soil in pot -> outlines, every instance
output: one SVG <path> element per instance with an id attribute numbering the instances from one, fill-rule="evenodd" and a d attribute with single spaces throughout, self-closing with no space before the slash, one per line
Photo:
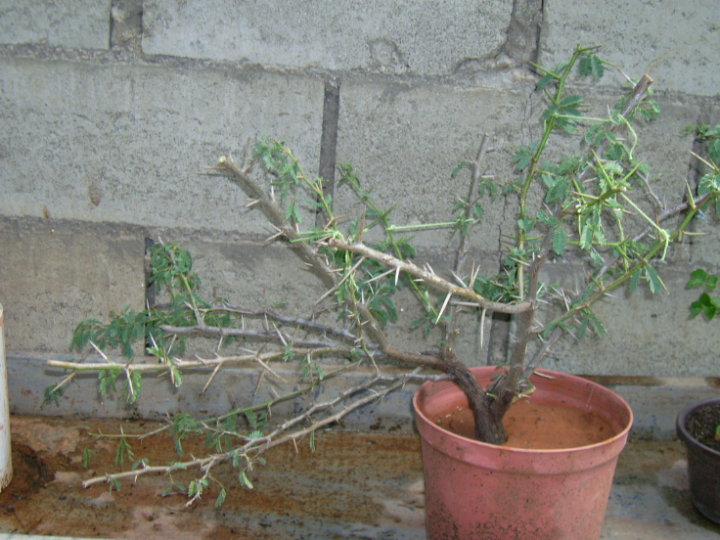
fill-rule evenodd
<path id="1" fill-rule="evenodd" d="M 531 398 L 520 400 L 513 404 L 506 414 L 503 421 L 508 437 L 505 446 L 528 449 L 561 449 L 585 446 L 602 442 L 615 434 L 613 427 L 603 418 L 588 411 L 557 403 L 536 403 Z M 459 407 L 435 419 L 437 425 L 464 437 L 474 439 L 475 425 L 471 411 L 464 407 Z"/>
<path id="2" fill-rule="evenodd" d="M 685 428 L 698 441 L 706 446 L 720 452 L 720 437 L 717 436 L 717 429 L 720 424 L 720 403 L 711 403 L 698 408 L 687 417 Z"/>

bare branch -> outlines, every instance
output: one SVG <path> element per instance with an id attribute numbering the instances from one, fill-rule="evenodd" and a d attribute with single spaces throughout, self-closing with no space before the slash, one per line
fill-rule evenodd
<path id="1" fill-rule="evenodd" d="M 280 323 L 303 328 L 322 334 L 335 337 L 347 341 L 353 341 L 357 339 L 357 335 L 343 329 L 333 326 L 323 324 L 315 320 L 286 316 L 269 309 L 260 311 L 247 309 L 237 306 L 227 304 L 221 307 L 212 309 L 220 309 L 240 314 L 245 316 L 258 318 L 262 317 L 271 318 Z"/>
<path id="2" fill-rule="evenodd" d="M 163 331 L 177 335 L 187 335 L 191 334 L 212 336 L 237 337 L 266 342 L 282 342 L 281 335 L 274 331 L 265 332 L 234 328 L 217 327 L 207 326 L 181 326 L 161 325 Z M 293 347 L 304 348 L 329 348 L 337 346 L 334 343 L 326 341 L 300 340 L 293 340 Z"/>

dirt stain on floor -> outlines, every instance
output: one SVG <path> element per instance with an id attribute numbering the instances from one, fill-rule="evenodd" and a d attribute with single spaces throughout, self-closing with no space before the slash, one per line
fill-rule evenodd
<path id="1" fill-rule="evenodd" d="M 339 431 L 316 433 L 313 453 L 307 441 L 276 447 L 266 454 L 267 464 L 249 475 L 256 488 L 251 491 L 240 486 L 236 471 L 228 464 L 213 469 L 213 476 L 229 489 L 224 505 L 214 507 L 220 484 L 212 484 L 203 499 L 187 507 L 188 497 L 178 494 L 162 495 L 173 482 L 187 483 L 201 474 L 196 471 L 164 476 L 146 476 L 136 483 L 126 480 L 117 492 L 103 482 L 84 489 L 81 481 L 98 475 L 130 468 L 129 462 L 123 468 L 114 463 L 118 439 L 102 438 L 94 434 L 140 433 L 154 428 L 161 424 L 110 420 L 31 417 L 12 417 L 14 480 L 0 495 L 0 532 L 48 535 L 114 538 L 231 539 L 312 538 L 320 532 L 323 538 L 344 537 L 352 529 L 365 532 L 354 537 L 380 537 L 386 528 L 396 530 L 399 522 L 408 518 L 408 538 L 423 527 L 422 494 L 417 493 L 423 475 L 418 440 L 414 434 L 361 434 Z M 130 440 L 136 458 L 145 457 L 154 465 L 179 460 L 171 437 L 165 435 L 141 440 Z M 206 452 L 203 439 L 183 440 L 185 456 Z M 88 451 L 91 459 L 87 469 L 83 463 Z"/>

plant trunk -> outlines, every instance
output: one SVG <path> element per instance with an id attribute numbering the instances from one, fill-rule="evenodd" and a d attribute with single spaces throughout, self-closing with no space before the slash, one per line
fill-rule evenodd
<path id="1" fill-rule="evenodd" d="M 479 384 L 468 367 L 458 360 L 451 351 L 446 351 L 444 359 L 444 368 L 466 395 L 475 421 L 477 439 L 491 444 L 501 445 L 506 442 L 507 436 L 502 422 L 505 414 L 515 400 L 521 389 L 525 367 L 525 357 L 534 315 L 534 308 L 517 316 L 518 322 L 515 341 L 509 369 L 498 380 L 486 390 Z"/>
<path id="2" fill-rule="evenodd" d="M 475 421 L 476 436 L 478 440 L 492 444 L 500 445 L 505 443 L 507 437 L 502 423 L 502 419 L 505 411 L 500 408 L 493 406 L 494 401 L 477 381 L 468 367 L 456 359 L 452 353 L 448 353 L 446 357 L 446 371 L 465 394 Z"/>

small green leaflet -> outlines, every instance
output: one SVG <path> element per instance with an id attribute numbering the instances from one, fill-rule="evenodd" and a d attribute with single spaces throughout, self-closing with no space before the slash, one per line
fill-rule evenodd
<path id="1" fill-rule="evenodd" d="M 471 171 L 472 171 L 473 167 L 472 163 L 465 161 L 463 161 L 458 164 L 453 170 L 450 175 L 452 179 L 456 178 L 456 177 L 463 169 L 467 169 Z"/>
<path id="2" fill-rule="evenodd" d="M 708 153 L 713 161 L 716 163 L 720 163 L 720 138 L 716 138 L 708 143 Z M 720 134 L 714 136 L 720 137 Z"/>
<path id="3" fill-rule="evenodd" d="M 640 280 L 641 276 L 641 271 L 638 269 L 632 273 L 628 286 L 628 290 L 632 293 L 636 290 Z"/>
<path id="4" fill-rule="evenodd" d="M 654 268 L 650 266 L 646 266 L 645 271 L 646 278 L 647 278 L 650 291 L 654 294 L 661 291 L 665 287 L 657 272 Z"/>
<path id="5" fill-rule="evenodd" d="M 704 287 L 711 290 L 717 288 L 719 276 L 714 274 L 710 274 L 705 270 L 701 268 L 698 268 L 691 273 L 690 279 L 686 285 L 687 288 L 700 287 Z"/>
<path id="6" fill-rule="evenodd" d="M 579 244 L 582 249 L 588 250 L 592 247 L 593 231 L 592 227 L 586 223 L 583 228 L 581 232 L 580 238 L 580 242 Z"/>
<path id="7" fill-rule="evenodd" d="M 125 464 L 125 460 L 134 460 L 134 453 L 132 447 L 125 438 L 122 438 L 119 443 L 116 451 L 115 462 L 118 465 L 122 466 Z"/>
<path id="8" fill-rule="evenodd" d="M 219 493 L 214 504 L 215 508 L 219 508 L 220 507 L 224 504 L 226 497 L 227 494 L 225 488 L 222 488 Z"/>
<path id="9" fill-rule="evenodd" d="M 533 156 L 537 148 L 537 142 L 527 145 L 523 145 L 519 147 L 517 152 L 511 161 L 515 164 L 516 171 L 521 171 L 528 167 L 532 161 Z"/>
<path id="10" fill-rule="evenodd" d="M 540 176 L 547 189 L 545 198 L 545 202 L 550 203 L 566 199 L 570 192 L 571 184 L 565 176 L 554 176 L 544 173 Z"/>
<path id="11" fill-rule="evenodd" d="M 239 480 L 243 485 L 249 489 L 253 489 L 254 487 L 252 483 L 249 479 L 246 473 L 246 470 L 243 469 L 239 474 Z"/>
<path id="12" fill-rule="evenodd" d="M 519 229 L 524 232 L 529 233 L 534 228 L 535 224 L 535 218 L 530 217 L 526 217 L 517 220 L 517 224 Z"/>
<path id="13" fill-rule="evenodd" d="M 556 228 L 552 234 L 552 248 L 554 252 L 558 255 L 562 255 L 566 247 L 568 238 L 566 233 L 564 229 L 560 228 Z"/>
<path id="14" fill-rule="evenodd" d="M 199 478 L 201 479 L 192 480 L 188 486 L 187 493 L 188 497 L 200 497 L 203 493 L 209 482 L 207 478 Z"/>
<path id="15" fill-rule="evenodd" d="M 601 79 L 604 73 L 604 68 L 603 61 L 597 56 L 593 54 L 585 54 L 579 59 L 578 70 L 579 74 L 584 77 L 590 77 L 595 81 Z"/>
<path id="16" fill-rule="evenodd" d="M 46 405 L 53 403 L 58 407 L 60 406 L 60 399 L 64 393 L 64 388 L 57 388 L 57 384 L 53 384 L 48 386 L 44 390 L 44 397 L 40 407 L 41 411 Z"/>
<path id="17" fill-rule="evenodd" d="M 693 318 L 702 313 L 706 319 L 711 320 L 717 315 L 718 307 L 720 304 L 720 298 L 716 297 L 712 297 L 706 293 L 702 293 L 697 300 L 692 303 L 690 307 L 690 316 Z"/>

